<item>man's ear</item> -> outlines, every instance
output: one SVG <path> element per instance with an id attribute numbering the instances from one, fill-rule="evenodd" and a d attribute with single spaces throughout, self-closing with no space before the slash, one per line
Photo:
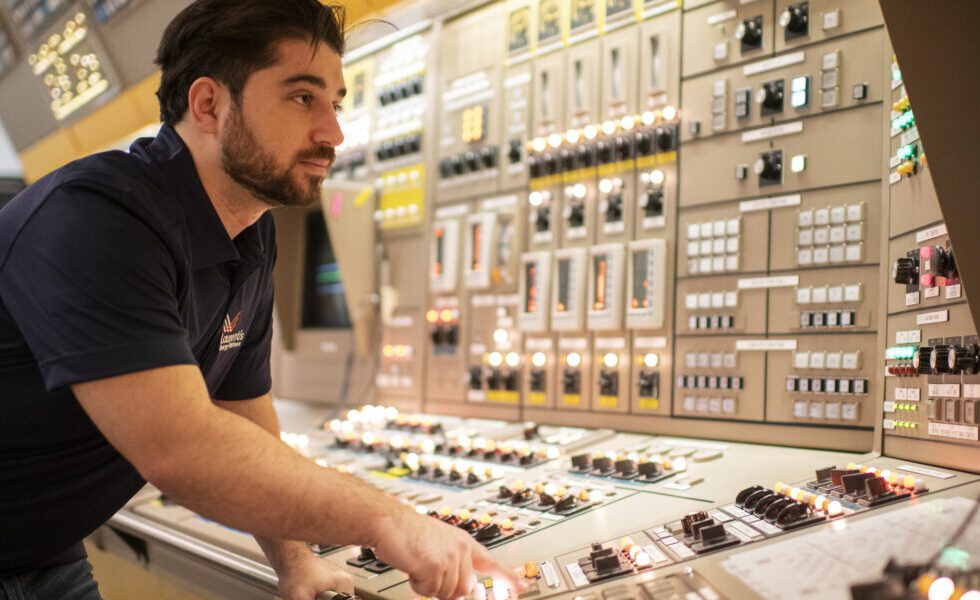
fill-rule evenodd
<path id="1" fill-rule="evenodd" d="M 188 91 L 188 110 L 185 119 L 197 130 L 201 133 L 214 135 L 218 134 L 222 110 L 229 100 L 229 95 L 227 89 L 217 81 L 210 77 L 200 77 L 192 83 Z"/>

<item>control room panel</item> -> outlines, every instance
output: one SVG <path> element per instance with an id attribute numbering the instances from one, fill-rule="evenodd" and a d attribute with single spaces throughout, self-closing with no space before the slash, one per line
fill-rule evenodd
<path id="1" fill-rule="evenodd" d="M 521 578 L 521 598 L 850 598 L 850 586 L 881 577 L 889 556 L 881 539 L 906 539 L 910 560 L 938 552 L 967 515 L 980 486 L 980 344 L 915 117 L 878 1 L 863 0 L 498 0 L 394 37 L 346 60 L 345 135 L 332 178 L 369 185 L 378 249 L 381 316 L 372 358 L 377 365 L 369 400 L 317 420 L 284 425 L 283 440 L 318 464 L 363 478 L 433 518 L 465 530 Z M 379 561 L 371 549 L 312 544 L 311 550 L 353 573 L 359 596 L 415 599 L 406 576 Z M 132 511 L 262 562 L 252 538 L 206 521 L 151 490 L 131 504 Z M 505 600 L 510 594 L 501 581 L 478 579 L 472 599 Z M 963 538 L 964 568 L 980 569 L 977 523 Z M 824 576 L 790 578 L 772 565 L 784 557 L 800 573 L 819 563 Z M 913 520 L 931 525 L 913 538 Z M 858 557 L 856 538 L 872 549 Z"/>

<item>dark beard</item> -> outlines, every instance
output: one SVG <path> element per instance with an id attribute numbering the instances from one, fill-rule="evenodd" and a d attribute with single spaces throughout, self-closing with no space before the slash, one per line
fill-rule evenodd
<path id="1" fill-rule="evenodd" d="M 279 169 L 276 158 L 260 145 L 245 122 L 240 108 L 236 106 L 230 116 L 227 130 L 222 139 L 222 164 L 225 171 L 232 179 L 258 199 L 273 207 L 310 206 L 320 201 L 320 190 L 323 178 L 312 175 L 306 177 L 306 186 L 297 185 L 290 172 L 293 166 L 306 159 L 329 159 L 332 163 L 335 157 L 334 148 L 327 146 L 317 147 L 302 152 L 283 169 Z"/>

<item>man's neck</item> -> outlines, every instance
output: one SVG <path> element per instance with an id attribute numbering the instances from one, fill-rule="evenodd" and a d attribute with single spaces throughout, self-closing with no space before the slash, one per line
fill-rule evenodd
<path id="1" fill-rule="evenodd" d="M 174 128 L 189 150 L 202 185 L 214 209 L 231 239 L 237 237 L 242 231 L 255 223 L 270 207 L 252 196 L 227 175 L 218 157 L 202 151 L 192 132 L 180 124 Z"/>

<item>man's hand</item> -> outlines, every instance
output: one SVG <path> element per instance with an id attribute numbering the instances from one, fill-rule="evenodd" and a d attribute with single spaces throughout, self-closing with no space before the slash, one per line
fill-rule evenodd
<path id="1" fill-rule="evenodd" d="M 283 600 L 315 600 L 318 594 L 325 591 L 331 591 L 350 594 L 354 594 L 354 585 L 351 576 L 341 568 L 333 564 L 328 560 L 310 555 L 303 560 L 295 560 L 282 567 L 278 573 L 279 579 L 279 590 Z"/>
<path id="2" fill-rule="evenodd" d="M 475 573 L 503 578 L 511 588 L 512 597 L 516 598 L 518 587 L 517 581 L 511 573 L 492 559 L 484 547 L 475 541 L 465 532 L 435 519 L 406 511 L 389 521 L 375 548 L 375 552 L 380 560 L 409 574 L 411 586 L 419 595 L 449 600 L 465 597 L 471 590 Z M 392 518 L 386 514 L 385 519 Z"/>

